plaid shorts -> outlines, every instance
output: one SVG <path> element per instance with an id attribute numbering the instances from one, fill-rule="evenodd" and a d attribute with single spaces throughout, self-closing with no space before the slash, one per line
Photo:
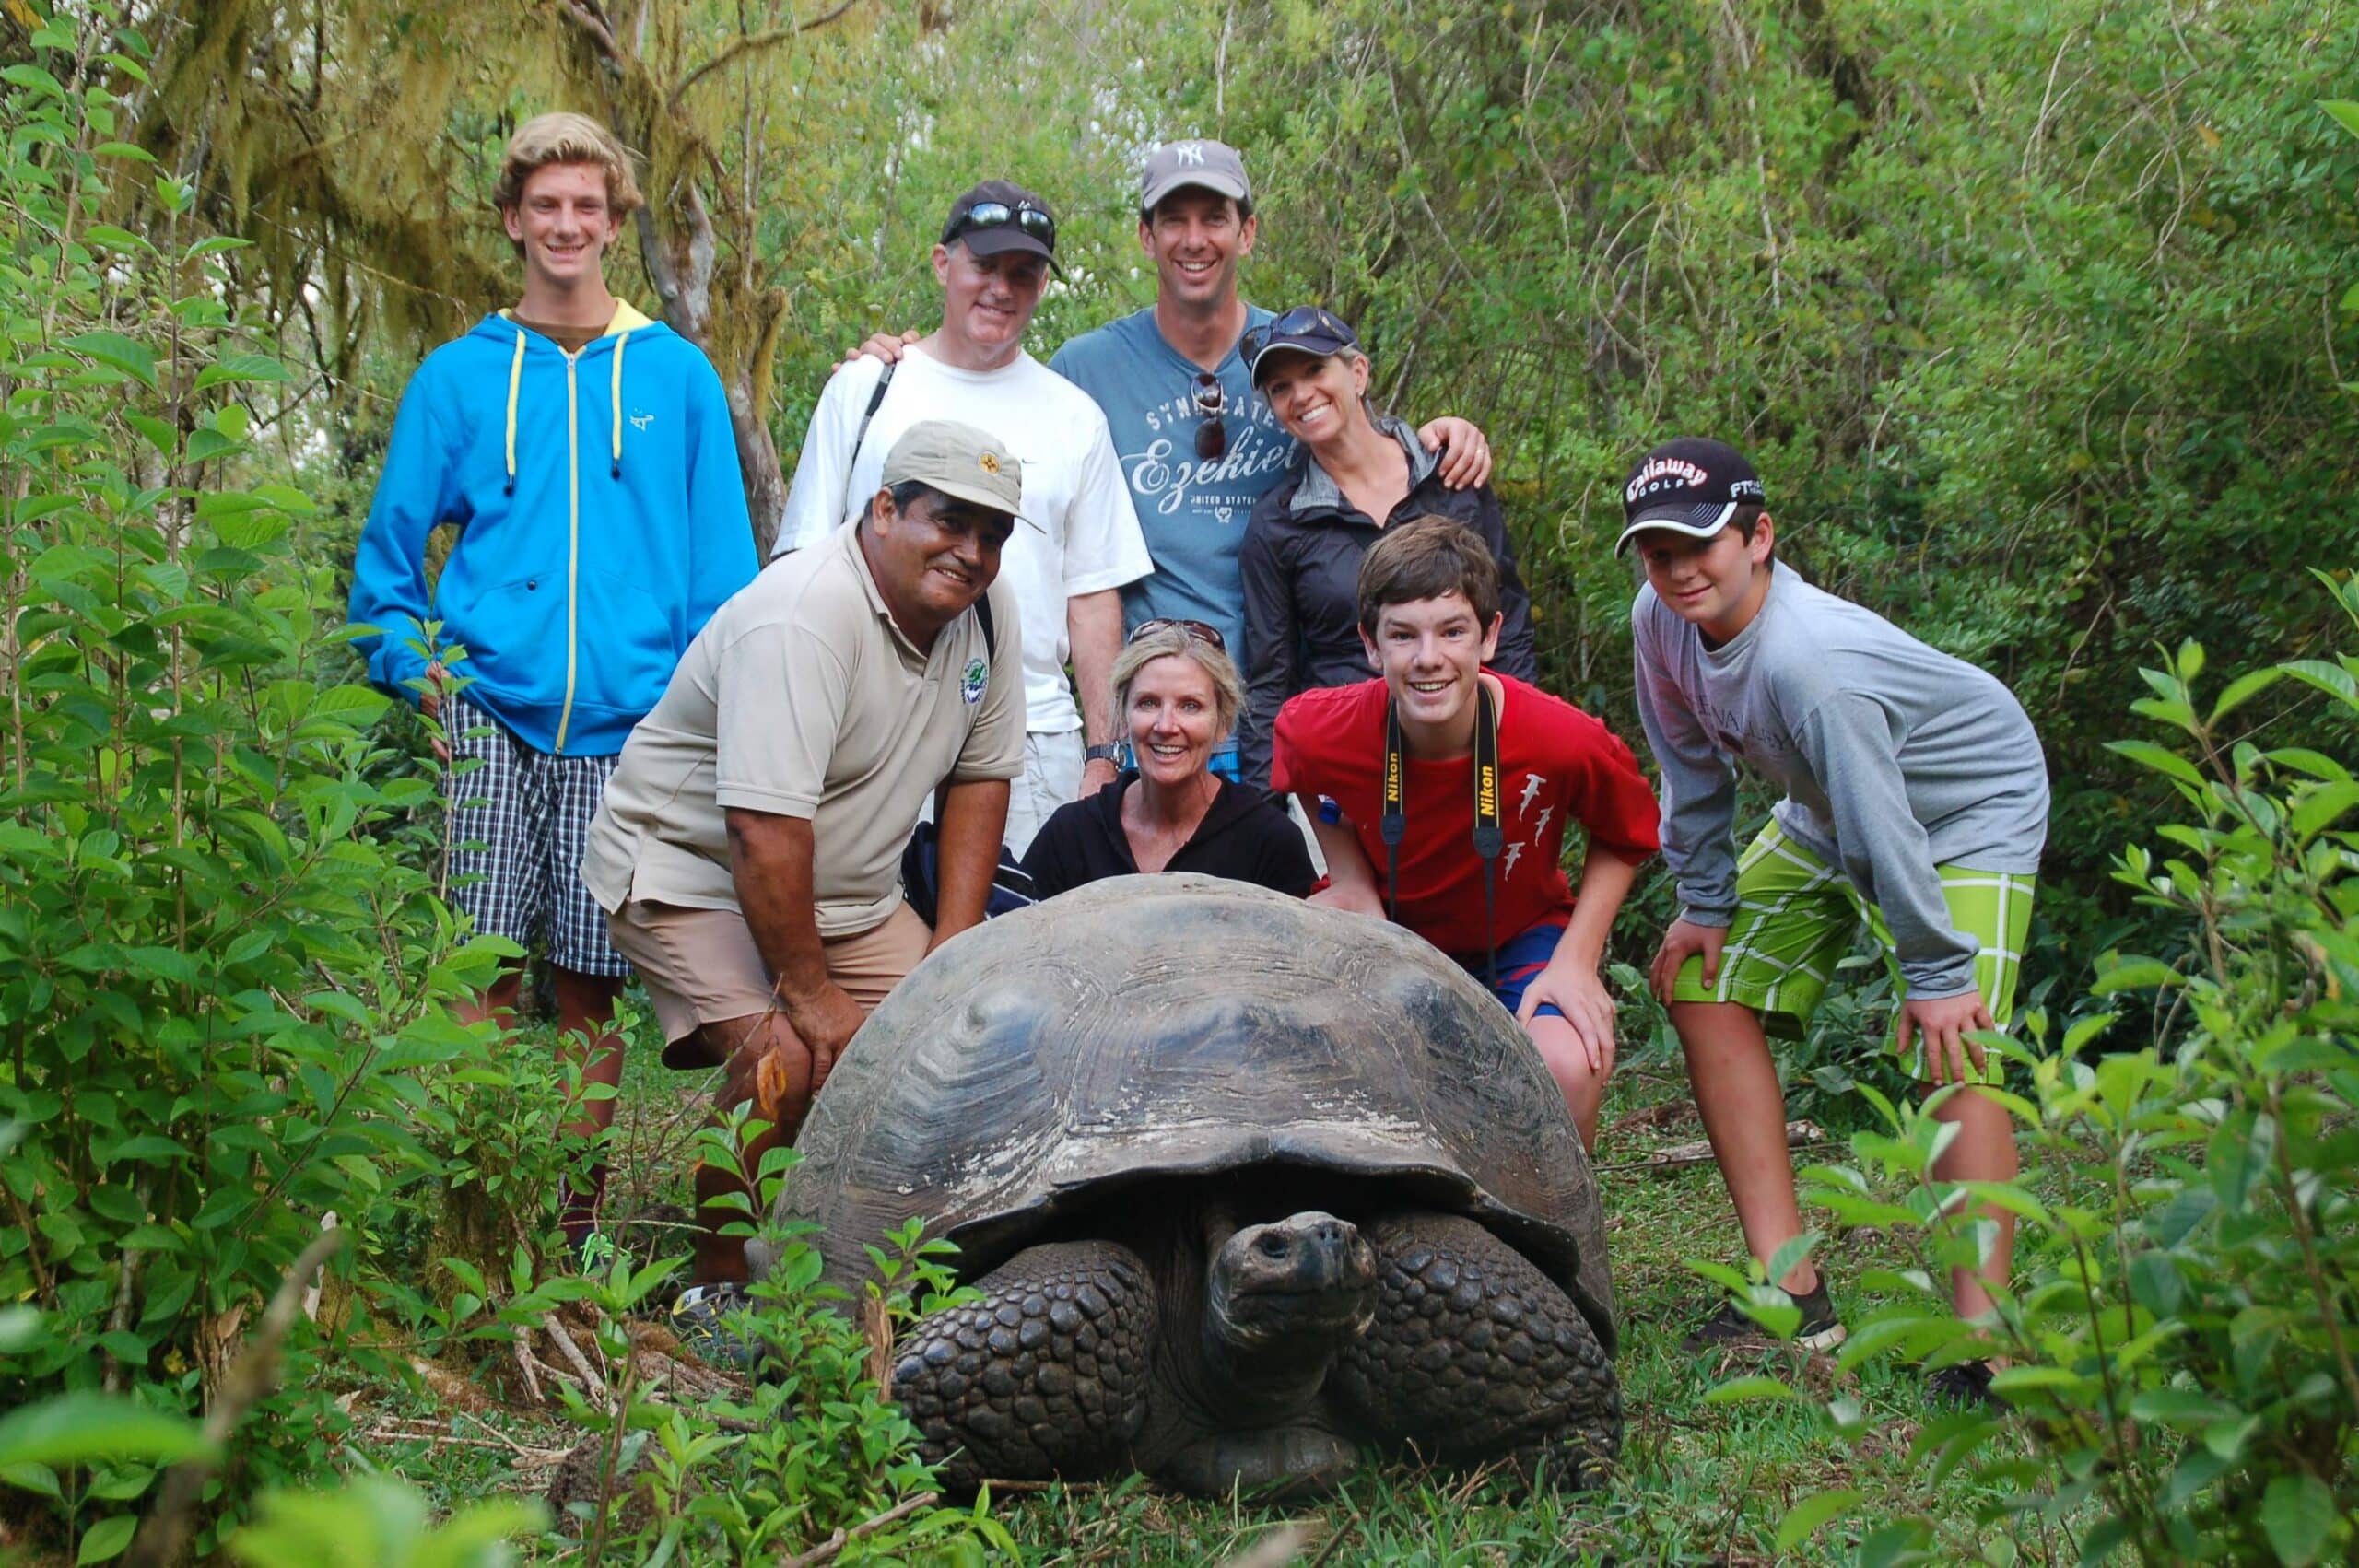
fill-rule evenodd
<path id="1" fill-rule="evenodd" d="M 553 965 L 590 977 L 626 977 L 631 969 L 611 942 L 606 917 L 581 881 L 579 870 L 588 829 L 617 756 L 560 756 L 545 754 L 516 739 L 483 709 L 456 695 L 446 697 L 445 720 L 453 765 L 444 786 L 453 806 L 452 863 L 453 908 L 473 918 L 477 931 L 507 937 L 529 951 L 545 934 Z M 481 765 L 458 770 L 472 758 Z"/>
<path id="2" fill-rule="evenodd" d="M 1847 876 L 1790 838 L 1773 821 L 1748 847 L 1739 862 L 1737 914 L 1729 932 L 1714 986 L 1702 984 L 1700 955 L 1689 958 L 1674 980 L 1674 1001 L 1737 1001 L 1761 1013 L 1766 1031 L 1797 1038 L 1863 924 L 1877 943 L 1898 994 L 1907 995 L 1893 938 L 1881 912 L 1862 899 Z M 1946 865 L 1937 868 L 1952 925 L 1979 945 L 1974 966 L 1977 989 L 1999 1028 L 2009 1024 L 2036 886 L 2034 876 Z M 2003 1057 L 1989 1052 L 1985 1079 L 1993 1085 L 2002 1081 Z M 1915 1044 L 1911 1071 L 1925 1082 L 1922 1042 Z"/>

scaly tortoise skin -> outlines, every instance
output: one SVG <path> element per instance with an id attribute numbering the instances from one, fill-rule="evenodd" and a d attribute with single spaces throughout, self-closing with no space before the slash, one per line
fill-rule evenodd
<path id="1" fill-rule="evenodd" d="M 1354 1466 L 1364 1442 L 1467 1466 L 1504 1458 L 1572 1486 L 1594 1481 L 1618 1449 L 1622 1426 L 1602 1219 L 1589 1161 L 1549 1072 L 1508 1014 L 1446 957 L 1399 929 L 1217 878 L 1169 873 L 1106 880 L 965 933 L 922 963 L 861 1029 L 810 1114 L 779 1214 L 819 1224 L 827 1279 L 858 1293 L 868 1243 L 915 1215 L 960 1246 L 959 1274 L 984 1300 L 921 1320 L 894 1349 L 893 1389 L 954 1489 L 1001 1479 L 1089 1478 L 1136 1470 L 1188 1492 L 1324 1488 Z"/>

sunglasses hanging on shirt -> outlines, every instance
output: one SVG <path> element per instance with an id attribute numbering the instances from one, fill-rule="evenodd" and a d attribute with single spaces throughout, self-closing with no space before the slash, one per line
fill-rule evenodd
<path id="1" fill-rule="evenodd" d="M 1226 454 L 1229 442 L 1224 418 L 1226 404 L 1225 390 L 1215 375 L 1207 371 L 1199 371 L 1191 383 L 1191 402 L 1203 421 L 1198 426 L 1194 438 L 1194 449 L 1199 459 L 1205 462 L 1216 461 Z"/>
<path id="2" fill-rule="evenodd" d="M 1504 846 L 1499 788 L 1499 736 L 1496 713 L 1489 688 L 1477 679 L 1478 705 L 1473 777 L 1475 802 L 1473 848 L 1483 867 L 1486 983 L 1496 993 L 1497 981 L 1495 928 L 1496 869 Z M 1405 747 L 1396 705 L 1388 704 L 1379 834 L 1387 852 L 1387 917 L 1397 923 L 1399 848 L 1405 835 Z"/>

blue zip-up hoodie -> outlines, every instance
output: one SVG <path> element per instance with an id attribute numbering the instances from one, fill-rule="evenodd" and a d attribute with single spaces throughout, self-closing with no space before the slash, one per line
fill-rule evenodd
<path id="1" fill-rule="evenodd" d="M 624 303 L 604 334 L 570 357 L 551 340 L 497 313 L 429 356 L 405 389 L 356 562 L 349 616 L 375 631 L 354 639 L 376 685 L 415 702 L 427 662 L 419 625 L 440 618 L 439 645 L 464 647 L 465 695 L 526 743 L 548 754 L 613 755 L 663 693 L 683 651 L 718 606 L 754 577 L 757 565 L 733 427 L 720 379 L 698 347 Z M 427 535 L 444 521 L 461 529 L 430 601 L 423 570 Z"/>

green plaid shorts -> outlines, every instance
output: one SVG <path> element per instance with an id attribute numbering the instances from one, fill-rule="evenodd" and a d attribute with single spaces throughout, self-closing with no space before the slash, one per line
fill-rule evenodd
<path id="1" fill-rule="evenodd" d="M 1847 876 L 1788 837 L 1774 821 L 1748 847 L 1739 861 L 1737 914 L 1729 932 L 1715 985 L 1702 983 L 1700 955 L 1688 959 L 1674 982 L 1674 1001 L 1736 1001 L 1761 1013 L 1766 1033 L 1798 1039 L 1841 960 L 1850 953 L 1862 922 L 1880 948 L 1898 995 L 1907 993 L 1892 936 L 1881 912 L 1862 899 Z M 1974 973 L 1980 996 L 2001 1029 L 2009 1024 L 2036 890 L 2036 877 L 1946 865 L 1937 868 L 1953 925 L 1979 944 Z M 2002 1080 L 2003 1058 L 1988 1052 L 1986 1079 L 1994 1085 Z M 1921 1043 L 1909 1068 L 1920 1082 L 1927 1078 Z"/>

